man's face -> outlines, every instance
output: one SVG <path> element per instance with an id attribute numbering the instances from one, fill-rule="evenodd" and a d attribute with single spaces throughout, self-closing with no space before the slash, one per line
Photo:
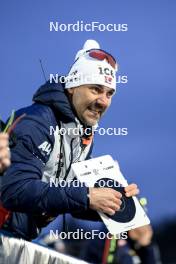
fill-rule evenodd
<path id="1" fill-rule="evenodd" d="M 68 91 L 71 96 L 71 100 L 74 108 L 80 120 L 85 124 L 91 126 L 95 125 L 99 120 L 104 113 L 108 108 L 110 106 L 112 97 L 114 93 L 114 89 L 109 88 L 105 86 L 99 85 L 95 85 L 91 84 L 93 85 L 81 85 L 81 86 L 68 89 Z"/>

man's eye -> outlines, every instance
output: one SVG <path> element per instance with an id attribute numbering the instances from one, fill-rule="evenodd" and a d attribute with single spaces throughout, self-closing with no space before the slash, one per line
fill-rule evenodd
<path id="1" fill-rule="evenodd" d="M 100 89 L 97 87 L 92 87 L 91 89 L 95 94 L 96 92 L 96 94 L 100 92 Z"/>
<path id="2" fill-rule="evenodd" d="M 100 89 L 97 87 L 94 88 L 94 89 L 97 93 L 100 92 Z"/>
<path id="3" fill-rule="evenodd" d="M 109 98 L 113 96 L 114 93 L 112 92 L 108 92 L 107 95 Z"/>

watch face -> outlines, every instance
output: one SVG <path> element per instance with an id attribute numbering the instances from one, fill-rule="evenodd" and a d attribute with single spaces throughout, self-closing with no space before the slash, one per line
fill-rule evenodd
<path id="1" fill-rule="evenodd" d="M 94 185 L 94 187 L 100 188 L 104 187 L 107 188 L 111 188 L 121 193 L 122 194 L 122 198 L 121 199 L 122 203 L 120 208 L 115 214 L 111 216 L 107 214 L 106 215 L 111 219 L 117 222 L 124 223 L 126 223 L 132 220 L 134 217 L 136 213 L 136 209 L 134 201 L 132 197 L 126 197 L 125 194 L 124 187 L 121 187 L 120 184 L 112 179 L 108 178 L 100 178 Z"/>

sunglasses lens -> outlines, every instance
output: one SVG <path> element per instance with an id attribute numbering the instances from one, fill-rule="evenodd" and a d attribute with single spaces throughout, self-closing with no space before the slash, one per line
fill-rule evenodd
<path id="1" fill-rule="evenodd" d="M 116 61 L 110 56 L 109 55 L 108 60 L 111 66 L 115 69 L 116 63 Z"/>
<path id="2" fill-rule="evenodd" d="M 98 60 L 102 60 L 106 59 L 111 66 L 115 69 L 116 67 L 116 62 L 114 58 L 109 54 L 102 50 L 90 50 L 89 52 L 89 56 Z"/>
<path id="3" fill-rule="evenodd" d="M 89 57 L 90 56 L 93 58 L 100 60 L 104 60 L 106 57 L 106 56 L 103 52 L 99 51 L 92 51 L 89 53 Z"/>

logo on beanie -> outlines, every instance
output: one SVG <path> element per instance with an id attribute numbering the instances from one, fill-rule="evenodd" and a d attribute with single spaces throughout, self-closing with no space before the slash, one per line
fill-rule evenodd
<path id="1" fill-rule="evenodd" d="M 99 74 L 104 75 L 109 75 L 107 76 L 111 75 L 112 77 L 113 78 L 114 78 L 114 74 L 113 70 L 112 70 L 108 68 L 106 68 L 98 67 L 99 70 Z"/>
<path id="2" fill-rule="evenodd" d="M 103 76 L 105 77 L 105 83 L 107 83 L 111 85 L 112 83 L 112 77 L 107 76 Z"/>
<path id="3" fill-rule="evenodd" d="M 79 70 L 76 70 L 71 73 L 70 74 L 69 79 L 67 79 L 67 83 L 68 81 L 71 82 L 75 82 L 79 80 L 78 75 L 77 77 L 78 71 Z"/>

